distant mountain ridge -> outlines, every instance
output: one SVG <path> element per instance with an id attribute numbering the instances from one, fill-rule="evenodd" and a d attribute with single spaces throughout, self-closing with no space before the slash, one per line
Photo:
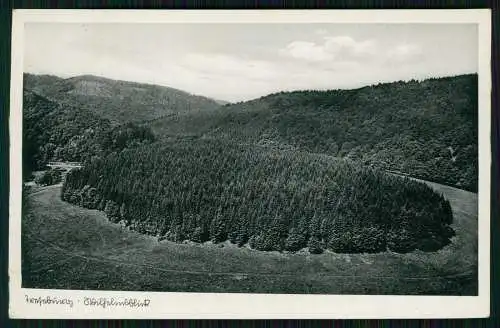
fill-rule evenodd
<path id="1" fill-rule="evenodd" d="M 53 75 L 46 74 L 38 75 L 31 74 L 27 73 L 26 72 L 23 76 L 23 85 L 24 89 L 31 90 L 36 90 L 45 85 L 49 85 L 63 80 L 63 78 Z"/>
<path id="2" fill-rule="evenodd" d="M 224 139 L 243 144 L 252 144 L 279 149 L 295 149 L 316 153 L 321 153 L 404 174 L 473 191 L 477 191 L 478 169 L 478 131 L 477 74 L 472 74 L 415 81 L 386 83 L 347 90 L 312 90 L 275 93 L 249 101 L 222 105 L 216 100 L 187 93 L 176 89 L 133 82 L 118 81 L 105 78 L 86 75 L 65 79 L 45 75 L 41 76 L 25 74 L 25 86 L 53 102 L 79 110 L 85 110 L 116 125 L 134 121 L 152 130 L 158 137 L 175 138 L 179 137 Z"/>
<path id="3" fill-rule="evenodd" d="M 465 75 L 416 81 L 386 83 L 349 90 L 307 91 L 280 92 L 249 101 L 229 104 L 211 112 L 161 118 L 151 124 L 151 128 L 158 134 L 169 136 L 177 135 L 218 139 L 222 138 L 244 143 L 257 144 L 268 147 L 303 150 L 335 156 L 388 170 L 401 172 L 420 178 L 450 185 L 473 191 L 477 190 L 478 167 L 477 131 L 478 127 L 477 74 Z"/>
<path id="4" fill-rule="evenodd" d="M 52 101 L 77 108 L 84 108 L 93 112 L 103 118 L 108 119 L 114 124 L 121 124 L 131 122 L 137 122 L 153 120 L 166 115 L 194 111 L 210 111 L 220 106 L 218 101 L 202 96 L 193 95 L 177 89 L 149 84 L 116 80 L 90 75 L 83 75 L 64 79 L 48 75 L 36 75 L 24 73 L 24 87 L 37 93 Z"/>

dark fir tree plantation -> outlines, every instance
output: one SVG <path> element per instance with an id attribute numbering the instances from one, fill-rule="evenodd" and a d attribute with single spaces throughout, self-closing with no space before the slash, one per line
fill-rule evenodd
<path id="1" fill-rule="evenodd" d="M 68 202 L 89 208 L 103 210 L 112 222 L 121 222 L 135 230 L 177 241 L 191 240 L 197 242 L 212 241 L 216 243 L 228 240 L 241 246 L 247 243 L 254 249 L 269 251 L 297 251 L 305 247 L 312 253 L 321 253 L 325 249 L 343 253 L 395 251 L 405 252 L 417 249 L 426 251 L 435 250 L 448 243 L 453 232 L 449 225 L 453 220 L 449 203 L 424 184 L 386 174 L 377 170 L 351 164 L 325 156 L 296 151 L 281 151 L 252 146 L 244 146 L 220 140 L 199 140 L 151 145 L 110 155 L 104 160 L 97 160 L 68 174 L 62 192 L 62 198 Z"/>
<path id="2" fill-rule="evenodd" d="M 24 169 L 26 173 L 41 168 L 50 160 L 83 162 L 83 167 L 67 173 L 61 195 L 63 200 L 86 208 L 104 211 L 110 221 L 119 222 L 133 230 L 178 242 L 229 242 L 259 250 L 296 252 L 307 248 L 310 253 L 318 254 L 328 250 L 338 253 L 360 253 L 434 251 L 448 244 L 455 231 L 450 227 L 453 217 L 449 202 L 425 184 L 399 176 L 402 174 L 472 190 L 477 190 L 477 75 L 469 75 L 421 81 L 387 83 L 351 90 L 281 92 L 243 103 L 225 104 L 172 89 L 86 76 L 69 79 L 46 76 L 26 75 L 24 99 Z M 43 179 L 56 182 L 49 173 Z"/>

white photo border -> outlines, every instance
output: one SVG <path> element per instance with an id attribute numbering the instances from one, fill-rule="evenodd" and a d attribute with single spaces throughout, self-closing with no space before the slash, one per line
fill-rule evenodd
<path id="1" fill-rule="evenodd" d="M 491 121 L 491 11 L 486 9 L 442 10 L 212 10 L 208 11 L 194 10 L 32 10 L 13 10 L 12 31 L 10 130 L 9 265 L 9 313 L 11 318 L 62 319 L 223 319 L 282 319 L 305 318 L 309 319 L 432 318 L 476 318 L 489 316 L 490 308 L 490 191 L 491 143 L 490 139 Z M 479 82 L 478 147 L 479 151 L 478 220 L 478 296 L 414 296 L 326 295 L 247 294 L 219 293 L 135 292 L 106 291 L 26 289 L 21 287 L 22 126 L 22 92 L 24 39 L 24 24 L 29 22 L 66 23 L 229 23 L 294 23 L 298 24 L 319 23 L 437 23 L 478 24 L 478 72 Z M 25 300 L 27 293 L 32 297 L 47 296 L 82 300 L 86 297 L 104 297 L 150 299 L 150 306 L 141 308 L 97 307 L 84 306 L 82 302 L 76 302 L 72 308 L 65 306 L 41 306 L 37 304 L 28 304 Z"/>

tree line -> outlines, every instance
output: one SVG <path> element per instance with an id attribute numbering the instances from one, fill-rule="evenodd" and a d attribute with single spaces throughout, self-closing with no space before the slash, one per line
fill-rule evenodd
<path id="1" fill-rule="evenodd" d="M 478 171 L 478 115 L 477 74 L 428 79 L 420 81 L 385 83 L 353 90 L 315 90 L 277 93 L 247 102 L 225 105 L 223 113 L 213 119 L 211 136 L 281 147 L 295 148 L 318 153 L 324 153 L 357 161 L 362 164 L 401 172 L 424 179 L 454 186 L 471 191 L 477 191 Z"/>
<path id="2" fill-rule="evenodd" d="M 454 232 L 449 226 L 453 218 L 449 202 L 426 185 L 409 179 L 391 176 L 372 168 L 305 152 L 281 150 L 232 143 L 228 141 L 207 139 L 158 143 L 112 153 L 103 158 L 93 158 L 84 167 L 68 172 L 60 197 L 64 200 L 87 208 L 103 210 L 111 221 L 119 222 L 137 231 L 178 242 L 189 240 L 200 243 L 211 240 L 216 243 L 228 240 L 240 246 L 247 245 L 255 249 L 269 251 L 297 251 L 305 247 L 312 253 L 322 253 L 325 249 L 345 253 L 393 251 L 406 252 L 416 249 L 431 251 L 446 246 Z"/>

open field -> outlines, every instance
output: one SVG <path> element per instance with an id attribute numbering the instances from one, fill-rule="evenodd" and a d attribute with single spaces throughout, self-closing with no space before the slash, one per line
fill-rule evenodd
<path id="1" fill-rule="evenodd" d="M 431 183 L 434 188 L 444 194 L 450 201 L 454 216 L 453 228 L 457 232 L 451 244 L 435 253 L 414 252 L 407 254 L 386 253 L 374 254 L 337 254 L 329 252 L 320 255 L 261 252 L 226 244 L 222 245 L 197 245 L 177 244 L 166 241 L 159 242 L 154 238 L 126 230 L 115 224 L 109 223 L 102 212 L 82 208 L 60 201 L 60 185 L 47 187 L 27 196 L 22 222 L 23 276 L 23 288 L 80 289 L 203 292 L 305 293 L 354 294 L 403 294 L 477 295 L 477 195 L 458 189 Z"/>

